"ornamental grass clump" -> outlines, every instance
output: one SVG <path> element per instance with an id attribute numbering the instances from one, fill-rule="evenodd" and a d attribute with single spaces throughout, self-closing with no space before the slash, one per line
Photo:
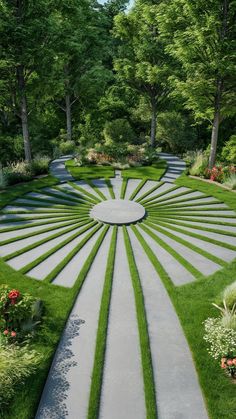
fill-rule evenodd
<path id="1" fill-rule="evenodd" d="M 208 350 L 209 354 L 215 359 L 220 361 L 221 368 L 225 370 L 230 374 L 232 378 L 236 378 L 236 304 L 230 309 L 227 305 L 225 301 L 223 301 L 223 307 L 213 304 L 221 313 L 221 317 L 213 318 L 209 318 L 204 322 L 205 330 L 204 340 L 209 344 Z"/>
<path id="2" fill-rule="evenodd" d="M 22 347 L 15 345 L 10 345 L 8 346 L 0 346 L 0 417 L 6 417 L 6 410 L 7 406 L 19 388 L 19 386 L 24 384 L 25 380 L 35 372 L 37 368 L 41 361 L 41 356 L 34 350 L 29 349 L 28 344 Z"/>
<path id="3" fill-rule="evenodd" d="M 0 288 L 0 344 L 10 344 L 30 338 L 33 334 L 36 327 L 40 322 L 42 314 L 42 305 L 41 301 L 36 299 L 30 295 L 21 293 L 19 290 L 11 289 L 5 285 Z"/>

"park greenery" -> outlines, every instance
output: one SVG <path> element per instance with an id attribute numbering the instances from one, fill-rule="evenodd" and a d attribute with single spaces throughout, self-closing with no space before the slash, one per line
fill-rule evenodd
<path id="1" fill-rule="evenodd" d="M 128 0 L 108 0 L 103 4 L 95 0 L 37 0 L 37 2 L 21 0 L 0 1 L 0 209 L 29 192 L 40 193 L 42 188 L 55 187 L 59 192 L 58 180 L 49 174 L 49 163 L 63 155 L 72 155 L 64 164 L 75 180 L 83 180 L 95 189 L 91 179 L 104 178 L 111 197 L 115 197 L 111 182 L 117 169 L 122 171 L 121 200 L 124 196 L 130 178 L 141 179 L 132 200 L 147 180 L 160 180 L 168 168 L 167 162 L 159 157 L 159 151 L 169 152 L 179 156 L 186 161 L 186 171 L 176 181 L 173 187 L 185 187 L 215 198 L 236 210 L 235 194 L 236 186 L 235 68 L 236 4 L 234 0 L 168 0 L 136 0 L 134 6 L 127 10 Z M 66 264 L 101 227 L 83 220 L 80 225 L 87 236 L 43 281 L 35 281 L 26 274 L 41 261 L 40 256 L 18 272 L 6 263 L 7 257 L 0 260 L 0 307 L 0 417 L 23 419 L 34 417 L 51 362 L 68 316 L 106 233 L 106 229 L 102 231 L 74 286 L 70 288 L 51 285 L 51 281 Z M 165 286 L 177 313 L 191 349 L 210 417 L 230 419 L 235 415 L 234 389 L 230 378 L 236 378 L 236 307 L 235 262 L 222 264 L 222 269 L 208 277 L 198 276 L 195 282 L 176 288 L 163 270 L 157 258 L 133 225 L 135 233 Z M 116 247 L 117 227 L 114 228 L 109 252 L 98 329 L 88 417 L 97 417 L 99 408 L 114 263 Z M 127 229 L 122 230 L 136 300 L 146 398 L 150 418 L 156 418 L 156 409 L 147 320 L 145 316 L 145 302 L 142 297 L 140 280 Z M 155 213 L 151 222 L 147 221 L 142 229 L 145 233 L 150 228 L 163 233 L 165 219 L 155 226 Z M 74 229 L 72 220 L 68 226 L 68 232 Z M 220 374 L 219 365 L 229 375 Z M 189 270 L 193 269 L 189 262 L 184 261 Z M 104 199 L 103 193 L 97 188 L 98 195 Z M 88 202 L 95 199 L 87 193 Z M 178 232 L 178 219 L 173 229 Z M 54 230 L 53 226 L 46 227 L 45 231 Z M 188 248 L 195 250 L 190 240 Z M 25 251 L 20 248 L 14 256 Z M 77 198 L 75 192 L 71 202 Z M 173 253 L 169 246 L 165 250 Z M 212 260 L 219 260 L 212 254 Z"/>
<path id="2" fill-rule="evenodd" d="M 181 154 L 187 151 L 208 150 L 206 166 L 212 169 L 216 162 L 235 163 L 235 127 L 234 118 L 236 111 L 234 96 L 235 80 L 235 2 L 231 0 L 213 0 L 206 3 L 201 1 L 194 4 L 188 0 L 155 1 L 147 0 L 137 0 L 131 10 L 126 11 L 127 0 L 109 0 L 101 6 L 96 0 L 66 1 L 54 2 L 50 0 L 30 1 L 1 1 L 0 21 L 1 54 L 0 59 L 0 127 L 1 165 L 6 168 L 5 182 L 12 183 L 10 173 L 15 171 L 16 162 L 24 160 L 29 163 L 40 155 L 52 158 L 66 153 L 84 154 L 81 150 L 106 146 L 108 154 L 117 150 L 118 156 L 123 143 L 150 147 L 161 146 L 163 150 Z"/>

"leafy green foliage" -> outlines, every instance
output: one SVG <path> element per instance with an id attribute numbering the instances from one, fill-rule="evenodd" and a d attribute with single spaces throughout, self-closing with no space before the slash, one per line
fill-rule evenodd
<path id="1" fill-rule="evenodd" d="M 105 125 L 103 133 L 104 133 L 105 143 L 106 145 L 110 145 L 113 143 L 130 143 L 132 144 L 135 140 L 135 135 L 133 130 L 128 121 L 124 119 L 117 119 L 109 122 L 107 121 Z"/>
<path id="2" fill-rule="evenodd" d="M 236 164 L 236 135 L 232 135 L 228 141 L 226 143 L 222 150 L 221 155 L 224 160 L 230 163 L 232 163 Z"/>

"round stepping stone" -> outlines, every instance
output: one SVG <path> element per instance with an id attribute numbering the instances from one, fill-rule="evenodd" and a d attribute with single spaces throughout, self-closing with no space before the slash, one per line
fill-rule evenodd
<path id="1" fill-rule="evenodd" d="M 101 222 L 114 225 L 132 224 L 144 218 L 145 214 L 145 208 L 141 205 L 135 202 L 127 200 L 117 199 L 110 200 L 104 201 L 94 206 L 90 213 L 91 217 Z"/>

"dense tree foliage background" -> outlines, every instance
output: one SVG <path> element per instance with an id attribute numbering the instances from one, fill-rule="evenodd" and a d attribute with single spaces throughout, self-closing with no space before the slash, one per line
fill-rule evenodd
<path id="1" fill-rule="evenodd" d="M 164 149 L 177 153 L 210 147 L 209 166 L 213 165 L 217 154 L 235 132 L 236 105 L 235 100 L 236 2 L 232 0 L 214 0 L 193 2 L 189 0 L 136 0 L 134 7 L 127 11 L 128 0 L 109 0 L 102 5 L 95 0 L 63 0 L 59 1 L 45 0 L 0 0 L 0 133 L 1 163 L 5 165 L 23 158 L 29 161 L 38 153 L 56 156 L 60 145 L 66 143 L 65 151 L 78 147 L 91 147 L 98 143 L 105 143 L 106 132 L 127 130 L 127 140 L 137 144 L 147 143 L 151 146 L 161 145 Z"/>

